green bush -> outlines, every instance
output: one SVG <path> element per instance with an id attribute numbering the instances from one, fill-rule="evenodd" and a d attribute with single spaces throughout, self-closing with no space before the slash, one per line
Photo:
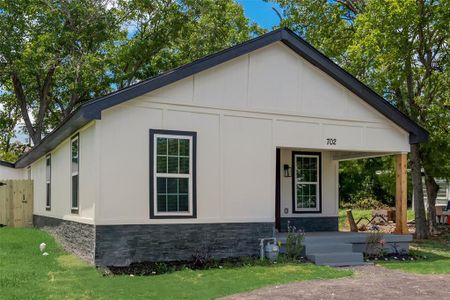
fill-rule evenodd
<path id="1" fill-rule="evenodd" d="M 341 204 L 341 208 L 346 209 L 358 209 L 362 210 L 373 209 L 379 209 L 388 208 L 389 206 L 383 203 L 382 202 L 370 197 L 360 199 L 355 202 L 349 203 L 343 203 Z"/>
<path id="2" fill-rule="evenodd" d="M 299 258 L 302 252 L 303 248 L 304 232 L 301 230 L 297 230 L 295 226 L 288 226 L 288 232 L 286 242 L 286 256 L 290 259 L 295 260 Z"/>

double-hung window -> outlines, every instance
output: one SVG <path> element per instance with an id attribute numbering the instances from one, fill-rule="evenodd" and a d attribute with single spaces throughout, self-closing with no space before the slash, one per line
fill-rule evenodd
<path id="1" fill-rule="evenodd" d="M 153 218 L 189 218 L 196 217 L 195 181 L 196 172 L 195 162 L 196 164 L 196 133 L 194 132 L 161 130 L 150 130 L 150 193 L 150 217 Z"/>
<path id="2" fill-rule="evenodd" d="M 46 157 L 46 210 L 50 210 L 51 208 L 51 156 L 49 153 Z"/>
<path id="3" fill-rule="evenodd" d="M 79 136 L 77 135 L 71 139 L 71 209 L 72 213 L 78 213 L 79 203 Z"/>
<path id="4" fill-rule="evenodd" d="M 294 172 L 293 181 L 293 213 L 316 213 L 321 212 L 321 153 L 311 153 L 293 152 L 293 159 Z"/>

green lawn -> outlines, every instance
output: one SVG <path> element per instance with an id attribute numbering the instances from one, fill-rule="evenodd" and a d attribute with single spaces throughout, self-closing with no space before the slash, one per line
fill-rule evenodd
<path id="1" fill-rule="evenodd" d="M 210 299 L 235 293 L 242 292 L 265 286 L 312 279 L 326 279 L 352 275 L 350 271 L 339 270 L 326 267 L 321 267 L 310 264 L 283 264 L 267 266 L 253 266 L 237 268 L 229 268 L 200 271 L 185 270 L 157 276 L 141 277 L 122 276 L 104 277 L 94 268 L 81 261 L 77 257 L 65 253 L 47 233 L 33 229 L 20 229 L 0 228 L 0 290 L 2 299 L 151 299 Z M 46 242 L 49 256 L 42 256 L 38 249 L 40 242 Z"/>
<path id="2" fill-rule="evenodd" d="M 450 234 L 448 234 L 428 240 L 414 243 L 411 246 L 412 253 L 427 257 L 427 259 L 415 261 L 401 262 L 382 262 L 381 265 L 387 268 L 394 269 L 399 269 L 405 271 L 426 274 L 450 274 Z"/>
<path id="3" fill-rule="evenodd" d="M 387 268 L 395 269 L 399 269 L 404 271 L 413 272 L 424 274 L 450 274 L 450 234 L 446 234 L 429 240 L 412 243 L 410 248 L 413 253 L 418 255 L 428 257 L 425 259 L 416 261 L 398 262 L 380 262 L 381 265 Z M 347 222 L 346 211 L 345 209 L 339 209 L 339 230 L 349 230 L 349 226 Z M 355 221 L 364 216 L 370 219 L 371 215 L 371 210 L 352 210 Z M 412 210 L 408 210 L 408 220 L 414 219 L 414 213 Z"/>
<path id="4" fill-rule="evenodd" d="M 346 231 L 350 230 L 349 229 L 349 225 L 347 221 L 346 210 L 347 209 L 339 209 L 339 230 Z M 369 221 L 372 217 L 372 210 L 364 210 L 354 209 L 352 211 L 355 222 L 357 222 L 361 217 L 365 217 L 369 219 Z M 414 213 L 412 210 L 408 210 L 407 213 L 407 219 L 410 220 L 414 219 Z M 363 220 L 360 224 L 365 224 L 368 222 Z"/>

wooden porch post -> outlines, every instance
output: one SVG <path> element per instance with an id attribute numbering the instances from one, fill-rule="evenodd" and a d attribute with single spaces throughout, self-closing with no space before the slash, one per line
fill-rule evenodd
<path id="1" fill-rule="evenodd" d="M 396 204 L 396 226 L 395 233 L 400 234 L 407 234 L 409 233 L 407 225 L 407 153 L 403 153 L 396 155 L 396 194 L 395 198 Z"/>

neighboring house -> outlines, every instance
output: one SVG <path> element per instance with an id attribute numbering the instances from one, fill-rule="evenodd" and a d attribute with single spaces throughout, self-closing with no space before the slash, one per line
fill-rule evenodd
<path id="1" fill-rule="evenodd" d="M 27 179 L 26 174 L 26 170 L 14 168 L 14 164 L 12 163 L 0 160 L 0 180 L 3 179 Z"/>
<path id="2" fill-rule="evenodd" d="M 406 153 L 410 151 L 410 144 L 424 142 L 429 134 L 375 93 L 289 30 L 277 30 L 111 94 L 83 104 L 53 132 L 15 163 L 15 168 L 22 169 L 31 166 L 31 177 L 34 181 L 34 223 L 37 227 L 54 226 L 67 246 L 97 265 L 126 265 L 132 262 L 190 259 L 197 251 L 208 251 L 213 257 L 245 256 L 259 253 L 259 238 L 272 237 L 275 230 L 286 231 L 288 222 L 307 231 L 338 231 L 338 165 L 340 160 Z"/>
<path id="3" fill-rule="evenodd" d="M 436 183 L 438 184 L 439 188 L 436 199 L 436 205 L 438 205 L 446 207 L 448 202 L 449 200 L 450 202 L 450 184 L 448 180 L 440 178 L 435 178 Z M 425 179 L 423 179 L 423 186 L 424 200 L 426 207 L 427 209 L 428 207 L 428 196 L 425 183 Z"/>

